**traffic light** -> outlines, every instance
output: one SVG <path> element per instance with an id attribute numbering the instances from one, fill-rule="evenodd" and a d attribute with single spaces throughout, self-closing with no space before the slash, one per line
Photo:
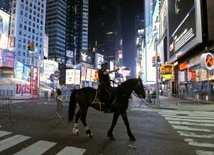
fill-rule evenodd
<path id="1" fill-rule="evenodd" d="M 34 42 L 29 42 L 28 45 L 28 51 L 34 51 Z"/>
<path id="2" fill-rule="evenodd" d="M 30 43 L 28 43 L 28 52 L 30 49 Z"/>
<path id="3" fill-rule="evenodd" d="M 160 57 L 161 56 L 157 55 L 157 62 L 160 62 Z"/>
<path id="4" fill-rule="evenodd" d="M 152 63 L 155 63 L 155 56 L 153 56 L 152 59 Z"/>
<path id="5" fill-rule="evenodd" d="M 34 51 L 34 42 L 31 42 L 30 47 L 30 51 Z"/>
<path id="6" fill-rule="evenodd" d="M 31 77 L 32 73 L 31 68 L 29 71 L 29 77 Z"/>

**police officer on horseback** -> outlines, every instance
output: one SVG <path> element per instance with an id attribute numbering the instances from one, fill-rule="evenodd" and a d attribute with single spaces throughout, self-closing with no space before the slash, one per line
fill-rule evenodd
<path id="1" fill-rule="evenodd" d="M 110 71 L 106 70 L 108 69 L 108 63 L 109 62 L 105 61 L 101 64 L 101 69 L 99 69 L 98 73 L 99 79 L 99 83 L 97 92 L 98 100 L 100 100 L 100 101 L 105 103 L 106 105 L 106 110 L 103 112 L 109 112 L 110 101 L 107 98 L 111 97 L 111 90 L 112 92 L 111 82 L 109 74 L 114 73 L 112 72 L 116 72 L 120 69 L 118 68 Z M 102 95 L 104 94 L 100 93 L 104 91 L 106 91 L 107 94 L 108 92 L 108 96 L 106 95 Z"/>

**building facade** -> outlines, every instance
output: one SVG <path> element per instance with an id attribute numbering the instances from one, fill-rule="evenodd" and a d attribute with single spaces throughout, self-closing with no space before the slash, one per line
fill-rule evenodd
<path id="1" fill-rule="evenodd" d="M 160 56 L 160 62 L 159 71 L 155 73 L 158 74 L 158 81 L 159 89 L 164 89 L 164 95 L 169 95 L 177 97 L 188 98 L 199 100 L 214 101 L 213 91 L 214 92 L 213 60 L 214 38 L 213 33 L 214 31 L 212 17 L 214 14 L 212 10 L 214 3 L 210 1 L 191 0 L 187 3 L 183 1 L 160 0 L 155 3 L 160 5 L 159 10 L 158 22 L 159 24 L 159 36 L 157 44 L 157 50 Z M 156 8 L 152 11 L 153 29 L 155 25 L 155 12 Z M 149 40 L 153 38 L 146 34 L 146 40 Z M 149 34 L 149 30 L 145 33 Z"/>
<path id="2" fill-rule="evenodd" d="M 46 1 L 42 0 L 26 1 L 28 0 L 11 0 L 10 3 L 10 23 L 8 43 L 8 50 L 15 52 L 14 73 L 14 91 L 13 95 L 18 96 L 23 96 L 38 95 L 39 81 L 40 71 L 38 70 L 42 67 L 41 63 L 43 59 L 44 41 L 45 22 L 46 6 Z"/>
<path id="3" fill-rule="evenodd" d="M 49 37 L 49 41 L 48 52 L 49 50 L 48 58 L 52 60 L 54 60 L 58 62 L 63 63 L 65 62 L 65 52 L 66 32 L 66 19 L 67 11 L 66 13 L 67 7 L 67 0 L 56 1 L 52 0 L 47 0 L 46 15 L 45 28 L 45 32 L 48 36 Z"/>

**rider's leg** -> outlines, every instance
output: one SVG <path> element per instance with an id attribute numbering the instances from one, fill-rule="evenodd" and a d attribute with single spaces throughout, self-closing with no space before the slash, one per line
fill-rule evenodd
<path id="1" fill-rule="evenodd" d="M 109 113 L 110 111 L 111 113 L 110 107 L 111 103 L 111 99 L 112 87 L 111 86 L 107 86 L 105 90 L 106 91 L 105 98 L 105 102 L 106 108 L 105 112 Z"/>

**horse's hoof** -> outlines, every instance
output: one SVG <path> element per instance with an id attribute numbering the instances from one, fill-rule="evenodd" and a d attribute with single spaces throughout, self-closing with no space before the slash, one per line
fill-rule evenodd
<path id="1" fill-rule="evenodd" d="M 79 135 L 79 130 L 77 128 L 73 128 L 73 131 L 72 131 L 74 135 Z"/>
<path id="2" fill-rule="evenodd" d="M 116 139 L 112 136 L 108 136 L 109 140 L 114 140 Z"/>
<path id="3" fill-rule="evenodd" d="M 93 135 L 91 131 L 90 130 L 86 130 L 86 134 L 88 137 L 93 138 L 93 136 L 91 135 Z"/>
<path id="4" fill-rule="evenodd" d="M 130 137 L 131 142 L 132 141 L 136 141 L 136 138 L 134 137 Z"/>
<path id="5" fill-rule="evenodd" d="M 93 138 L 92 134 L 88 134 L 86 135 L 90 138 Z"/>

